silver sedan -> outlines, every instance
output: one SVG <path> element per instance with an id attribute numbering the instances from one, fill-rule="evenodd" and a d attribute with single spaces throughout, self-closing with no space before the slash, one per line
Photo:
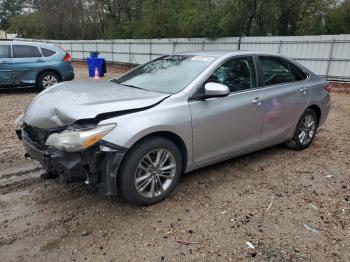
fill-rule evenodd
<path id="1" fill-rule="evenodd" d="M 167 55 L 140 66 L 116 79 L 109 81 L 79 81 L 58 84 L 40 93 L 30 104 L 17 122 L 17 133 L 29 155 L 40 162 L 46 171 L 43 178 L 54 178 L 63 183 L 81 180 L 107 195 L 119 195 L 131 203 L 142 205 L 149 205 L 163 200 L 175 187 L 182 173 L 278 144 L 285 143 L 291 148 L 299 150 L 309 147 L 314 139 L 318 127 L 325 122 L 331 107 L 329 83 L 301 65 L 287 58 L 272 54 L 242 51 L 202 51 Z"/>

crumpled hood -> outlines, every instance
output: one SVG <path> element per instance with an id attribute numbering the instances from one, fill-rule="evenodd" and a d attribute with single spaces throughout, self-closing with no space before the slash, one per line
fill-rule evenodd
<path id="1" fill-rule="evenodd" d="M 153 92 L 125 86 L 109 81 L 76 81 L 61 83 L 47 89 L 34 98 L 25 111 L 23 120 L 27 124 L 31 126 L 43 129 L 50 129 L 70 125 L 76 122 L 77 120 L 94 118 L 100 114 L 145 108 L 156 104 L 169 96 L 168 94 Z"/>

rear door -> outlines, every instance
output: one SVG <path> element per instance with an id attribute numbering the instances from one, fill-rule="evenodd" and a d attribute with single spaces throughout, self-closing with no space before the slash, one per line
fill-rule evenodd
<path id="1" fill-rule="evenodd" d="M 227 97 L 215 98 L 204 100 L 193 100 L 189 102 L 192 117 L 193 139 L 193 158 L 195 163 L 205 162 L 241 151 L 259 146 L 264 112 L 263 111 L 264 99 L 262 91 L 257 86 L 257 78 L 253 56 L 245 56 L 243 57 L 235 57 L 223 63 L 209 78 L 206 82 L 214 82 L 226 85 L 230 88 L 231 93 Z M 204 84 L 196 93 L 204 91 Z"/>
<path id="2" fill-rule="evenodd" d="M 44 60 L 41 53 L 37 47 L 32 45 L 18 44 L 13 44 L 12 47 L 13 57 L 11 66 L 13 71 L 14 76 L 14 80 L 17 85 L 23 85 L 21 84 L 28 85 L 35 84 L 37 74 L 41 69 L 44 65 Z"/>
<path id="3" fill-rule="evenodd" d="M 11 46 L 8 44 L 0 44 L 0 86 L 7 86 L 12 84 L 12 80 L 11 61 Z"/>
<path id="4" fill-rule="evenodd" d="M 262 144 L 284 142 L 294 131 L 297 122 L 309 101 L 310 97 L 310 88 L 309 84 L 306 80 L 308 76 L 300 69 L 297 66 L 282 58 L 273 56 L 260 56 L 259 58 L 261 71 L 260 71 L 263 76 L 264 85 L 265 107 L 266 114 L 265 114 L 261 138 Z"/>

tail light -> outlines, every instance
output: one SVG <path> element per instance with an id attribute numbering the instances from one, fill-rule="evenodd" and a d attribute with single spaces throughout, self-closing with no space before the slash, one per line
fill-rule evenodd
<path id="1" fill-rule="evenodd" d="M 71 57 L 70 53 L 66 50 L 62 48 L 61 49 L 66 53 L 63 59 L 64 62 L 71 62 Z"/>
<path id="2" fill-rule="evenodd" d="M 63 61 L 68 62 L 72 61 L 71 60 L 71 56 L 67 51 L 63 59 Z"/>
<path id="3" fill-rule="evenodd" d="M 330 83 L 329 83 L 325 86 L 325 90 L 328 92 L 331 92 L 332 88 L 332 84 Z"/>

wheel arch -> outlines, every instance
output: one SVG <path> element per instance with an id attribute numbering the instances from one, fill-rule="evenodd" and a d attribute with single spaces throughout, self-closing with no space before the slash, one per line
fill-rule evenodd
<path id="1" fill-rule="evenodd" d="M 52 72 L 58 75 L 60 79 L 58 80 L 62 81 L 62 76 L 60 72 L 58 70 L 50 68 L 46 68 L 42 70 L 37 73 L 35 83 L 38 84 L 39 79 L 40 75 L 44 74 L 42 73 Z"/>
<path id="2" fill-rule="evenodd" d="M 321 114 L 322 114 L 321 110 L 319 106 L 315 104 L 312 105 L 307 108 L 313 110 L 316 114 L 318 119 L 317 120 L 317 121 L 318 126 L 321 118 Z"/>
<path id="3" fill-rule="evenodd" d="M 140 142 L 150 138 L 151 137 L 161 137 L 169 140 L 175 144 L 179 149 L 182 157 L 182 164 L 183 162 L 182 169 L 182 173 L 186 171 L 188 159 L 188 150 L 186 145 L 184 141 L 180 136 L 173 132 L 169 131 L 156 131 L 151 133 L 150 133 L 140 138 L 134 143 L 132 145 L 128 150 L 129 150 L 133 147 Z"/>

